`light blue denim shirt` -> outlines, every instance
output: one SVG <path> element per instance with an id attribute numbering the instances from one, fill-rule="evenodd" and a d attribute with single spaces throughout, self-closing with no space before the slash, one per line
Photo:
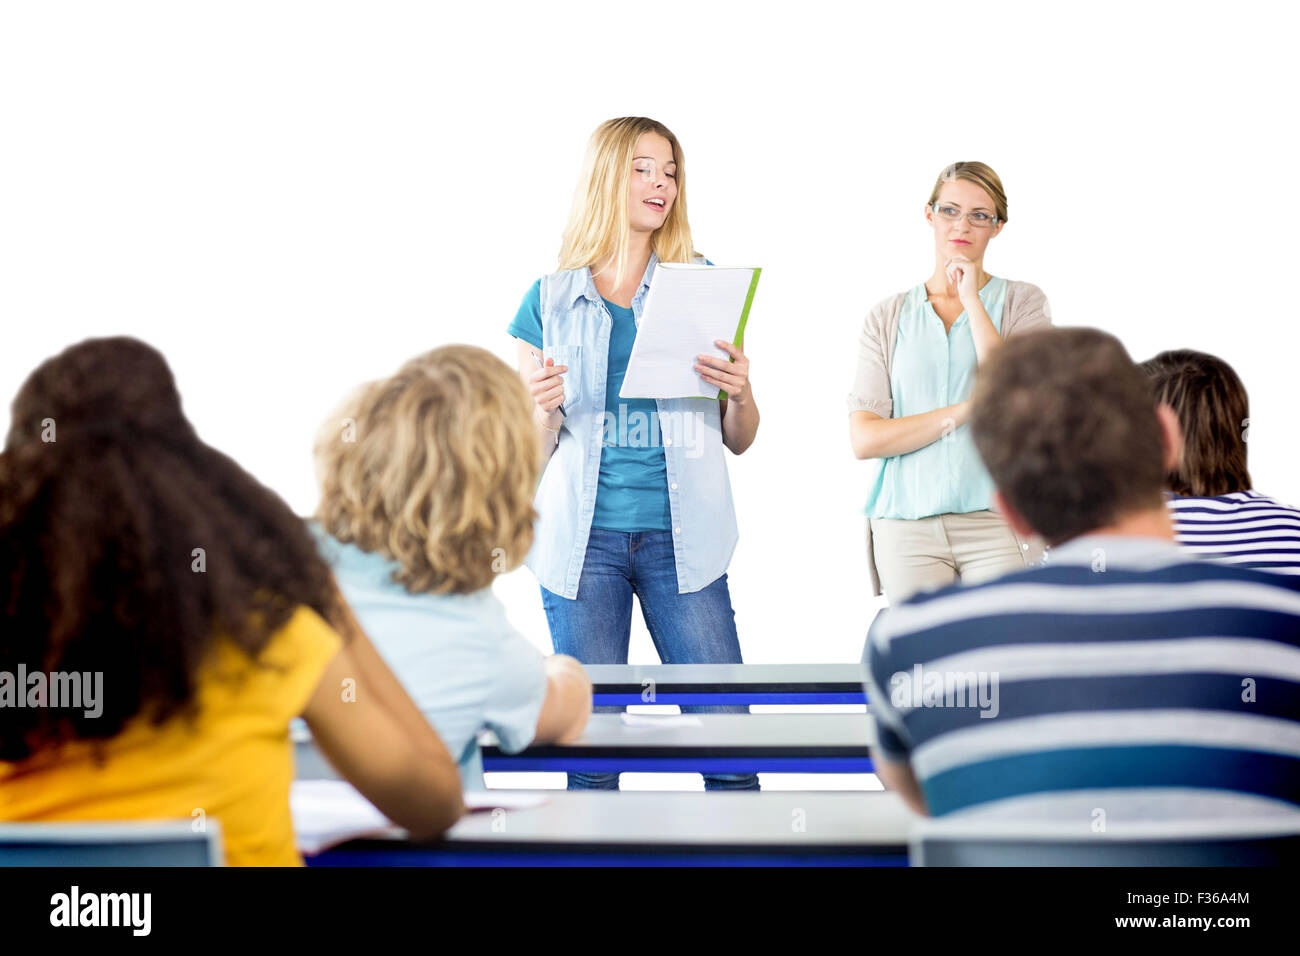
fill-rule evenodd
<path id="1" fill-rule="evenodd" d="M 939 514 L 957 514 L 991 509 L 994 485 L 972 441 L 969 425 L 962 425 L 933 443 L 909 453 L 884 459 L 864 510 L 870 518 L 917 519 Z M 964 309 L 947 332 L 929 300 L 923 282 L 909 292 L 901 310 L 890 372 L 894 418 L 924 413 L 969 399 L 978 365 L 968 314 Z M 1000 332 L 1007 280 L 993 276 L 978 293 L 993 325 Z"/>
<path id="2" fill-rule="evenodd" d="M 588 267 L 552 273 L 540 282 L 544 355 L 569 368 L 563 375 L 566 414 L 557 443 L 541 477 L 533 504 L 538 512 L 534 543 L 525 561 L 545 589 L 566 598 L 576 600 L 595 506 L 605 419 L 605 401 L 610 333 L 614 323 L 596 289 Z M 707 398 L 655 400 L 665 458 L 678 593 L 701 591 L 725 572 L 739 538 L 723 443 L 720 402 Z M 631 306 L 638 324 L 658 259 L 653 252 Z"/>

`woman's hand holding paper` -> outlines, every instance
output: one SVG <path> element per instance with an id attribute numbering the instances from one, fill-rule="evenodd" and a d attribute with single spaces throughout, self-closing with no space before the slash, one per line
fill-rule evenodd
<path id="1" fill-rule="evenodd" d="M 710 355 L 699 354 L 694 368 L 704 381 L 721 388 L 726 394 L 726 400 L 742 406 L 750 399 L 749 376 L 749 360 L 740 348 L 724 340 L 715 340 L 715 345 L 727 352 L 731 357 L 730 361 Z"/>

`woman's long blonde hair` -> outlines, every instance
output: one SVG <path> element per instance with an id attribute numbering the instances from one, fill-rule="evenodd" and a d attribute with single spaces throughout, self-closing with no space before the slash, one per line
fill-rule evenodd
<path id="1" fill-rule="evenodd" d="M 680 144 L 672 132 L 661 123 L 646 117 L 622 117 L 603 122 L 591 136 L 563 238 L 559 259 L 559 270 L 586 268 L 612 258 L 615 286 L 620 285 L 626 276 L 626 246 L 630 229 L 627 200 L 631 167 L 638 139 L 645 133 L 656 133 L 671 143 L 676 170 L 677 197 L 663 225 L 652 234 L 651 249 L 663 262 L 690 262 L 697 254 L 694 250 L 687 217 L 684 161 Z"/>
<path id="2" fill-rule="evenodd" d="M 532 423 L 531 400 L 517 373 L 494 355 L 478 347 L 451 344 L 408 361 L 394 376 L 362 387 L 323 425 L 315 445 L 316 471 L 322 494 L 316 517 L 330 536 L 398 562 L 394 580 L 412 593 L 468 594 L 490 585 L 496 574 L 517 568 L 531 546 L 535 516 L 532 500 L 539 472 L 536 431 Z"/>

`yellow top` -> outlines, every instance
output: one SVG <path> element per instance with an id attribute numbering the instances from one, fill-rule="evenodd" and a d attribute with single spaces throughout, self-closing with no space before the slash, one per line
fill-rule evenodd
<path id="1" fill-rule="evenodd" d="M 52 757 L 41 755 L 18 764 L 0 762 L 0 821 L 91 821 L 159 819 L 220 820 L 227 865 L 302 865 L 294 844 L 288 794 L 294 771 L 288 721 L 302 712 L 330 662 L 342 647 L 341 638 L 312 610 L 301 606 L 284 627 L 274 634 L 255 663 L 228 640 L 218 640 L 197 684 L 198 712 L 193 722 L 177 716 L 157 727 L 135 718 L 115 737 L 102 743 L 104 761 L 97 764 L 88 741 L 71 743 Z"/>

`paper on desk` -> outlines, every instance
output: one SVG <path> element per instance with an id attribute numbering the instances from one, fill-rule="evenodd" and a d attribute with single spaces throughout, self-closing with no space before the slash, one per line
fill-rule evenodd
<path id="1" fill-rule="evenodd" d="M 296 844 L 300 852 L 311 855 L 350 839 L 387 830 L 395 826 L 348 782 L 339 780 L 296 780 L 291 785 L 290 804 Z"/>
<path id="2" fill-rule="evenodd" d="M 299 780 L 292 783 L 290 800 L 296 845 L 300 852 L 310 856 L 351 839 L 396 829 L 394 825 L 360 793 L 344 780 Z M 516 810 L 533 808 L 545 804 L 548 798 L 544 793 L 505 790 L 489 791 L 466 791 L 462 797 L 468 811 Z"/>
<path id="3" fill-rule="evenodd" d="M 500 809 L 509 810 L 528 809 L 544 805 L 547 801 L 546 794 L 533 791 L 503 790 L 482 790 L 480 791 L 466 791 L 463 795 L 465 806 L 469 812 Z"/>
<path id="4" fill-rule="evenodd" d="M 622 720 L 625 725 L 640 727 L 661 727 L 703 726 L 699 717 L 694 715 L 679 715 L 639 714 L 623 713 Z"/>
<path id="5" fill-rule="evenodd" d="M 708 383 L 693 369 L 699 354 L 729 357 L 713 343 L 719 339 L 734 343 L 741 337 L 759 270 L 752 267 L 728 267 L 662 262 L 656 268 L 618 397 L 661 399 L 692 397 L 719 399 L 721 389 Z"/>

